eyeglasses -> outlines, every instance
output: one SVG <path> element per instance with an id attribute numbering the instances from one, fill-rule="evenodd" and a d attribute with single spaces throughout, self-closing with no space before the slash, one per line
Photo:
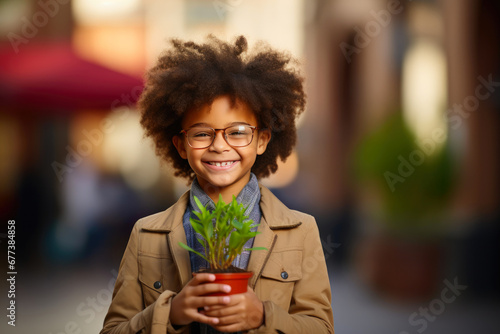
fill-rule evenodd
<path id="1" fill-rule="evenodd" d="M 243 147 L 247 146 L 252 142 L 254 133 L 257 127 L 244 124 L 240 125 L 235 125 L 221 129 L 215 129 L 208 127 L 196 126 L 180 132 L 186 136 L 189 146 L 196 149 L 201 149 L 206 148 L 212 145 L 215 139 L 216 131 L 223 131 L 225 142 L 232 147 Z"/>

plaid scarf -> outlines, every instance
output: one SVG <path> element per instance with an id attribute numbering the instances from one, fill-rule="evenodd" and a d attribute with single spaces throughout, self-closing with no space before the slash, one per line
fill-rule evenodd
<path id="1" fill-rule="evenodd" d="M 192 212 L 194 210 L 199 210 L 194 200 L 195 195 L 203 205 L 208 205 L 208 209 L 215 210 L 215 204 L 211 198 L 207 195 L 201 187 L 196 178 L 191 185 L 190 199 L 183 217 L 183 225 L 186 235 L 187 245 L 200 253 L 204 254 L 203 246 L 196 239 L 202 237 L 192 229 L 189 218 L 198 219 Z M 259 223 L 261 218 L 261 212 L 259 204 L 261 195 L 258 182 L 256 176 L 252 173 L 249 181 L 236 198 L 238 202 L 243 204 L 247 208 L 245 214 L 256 223 Z M 195 272 L 201 269 L 209 267 L 208 263 L 203 259 L 194 253 L 190 252 L 191 271 Z M 250 251 L 243 251 L 241 255 L 238 255 L 232 263 L 233 266 L 243 269 L 247 268 L 250 256 Z M 196 322 L 191 324 L 190 329 L 191 333 L 220 333 L 210 326 Z M 253 247 L 254 237 L 245 244 L 244 249 Z M 253 227 L 251 231 L 256 231 L 258 227 Z"/>
<path id="2" fill-rule="evenodd" d="M 199 211 L 194 199 L 195 195 L 204 206 L 208 205 L 208 209 L 215 210 L 215 204 L 211 198 L 205 193 L 198 183 L 196 178 L 192 184 L 190 194 L 190 199 L 183 217 L 183 224 L 186 235 L 187 245 L 190 247 L 203 254 L 205 252 L 201 244 L 196 239 L 202 237 L 192 229 L 189 218 L 198 219 L 192 212 L 194 210 Z M 261 195 L 258 182 L 256 177 L 252 172 L 250 180 L 238 195 L 236 199 L 246 207 L 245 215 L 258 224 L 261 218 L 261 213 L 259 204 Z M 203 268 L 209 268 L 208 263 L 203 259 L 190 251 L 191 271 L 195 272 Z M 247 267 L 250 255 L 250 251 L 243 251 L 241 255 L 238 255 L 232 264 L 236 267 L 243 269 Z M 254 237 L 245 244 L 244 249 L 253 247 Z M 258 227 L 253 227 L 251 231 L 255 231 Z"/>

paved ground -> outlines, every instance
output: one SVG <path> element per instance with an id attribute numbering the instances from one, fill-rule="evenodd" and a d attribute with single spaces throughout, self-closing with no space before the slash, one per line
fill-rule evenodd
<path id="1" fill-rule="evenodd" d="M 0 326 L 0 333 L 45 334 L 95 334 L 99 332 L 109 303 L 110 290 L 109 281 L 113 279 L 115 267 L 100 267 L 89 270 L 79 267 L 50 271 L 38 270 L 24 276 L 20 269 L 17 290 L 17 319 L 15 328 L 7 325 L 5 318 Z M 416 318 L 419 322 L 413 327 L 408 319 L 411 314 L 428 305 L 398 305 L 380 300 L 364 287 L 352 272 L 330 266 L 330 276 L 332 283 L 333 304 L 336 334 L 412 334 L 416 333 L 435 334 L 467 334 L 471 333 L 486 334 L 495 334 L 500 332 L 500 304 L 477 302 L 459 298 L 454 302 L 446 305 L 445 309 L 432 321 L 424 321 L 422 317 Z"/>
<path id="2" fill-rule="evenodd" d="M 332 305 L 334 313 L 335 329 L 337 334 L 412 334 L 416 333 L 435 334 L 468 334 L 472 333 L 485 334 L 495 334 L 500 333 L 500 303 L 480 301 L 472 301 L 467 298 L 465 290 L 462 296 L 457 297 L 454 302 L 448 304 L 444 303 L 445 307 L 435 309 L 439 314 L 434 315 L 430 311 L 427 318 L 418 314 L 421 308 L 429 308 L 431 302 L 423 304 L 411 304 L 401 305 L 382 300 L 367 289 L 350 270 L 335 270 L 330 267 L 330 275 L 333 299 Z M 414 324 L 410 324 L 409 317 L 417 311 L 417 315 L 412 318 Z M 439 307 L 440 303 L 436 302 L 432 307 Z"/>

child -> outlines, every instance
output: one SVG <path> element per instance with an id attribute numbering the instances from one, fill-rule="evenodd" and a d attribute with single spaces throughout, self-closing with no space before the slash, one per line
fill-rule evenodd
<path id="1" fill-rule="evenodd" d="M 176 175 L 192 181 L 191 188 L 168 210 L 143 218 L 135 224 L 122 260 L 110 307 L 101 333 L 209 333 L 228 332 L 269 333 L 334 333 L 329 279 L 317 227 L 313 217 L 287 208 L 269 190 L 258 183 L 257 178 L 265 177 L 276 171 L 278 157 L 284 160 L 289 156 L 296 141 L 295 119 L 305 108 L 305 98 L 301 76 L 290 67 L 291 57 L 263 46 L 254 54 L 247 54 L 247 40 L 241 35 L 232 45 L 210 36 L 205 44 L 172 40 L 173 48 L 162 55 L 147 75 L 147 84 L 139 103 L 142 114 L 141 123 L 156 145 L 157 154 L 173 165 Z M 247 216 L 259 223 L 260 234 L 250 241 L 251 247 L 265 247 L 269 250 L 242 254 L 233 264 L 254 273 L 246 293 L 227 296 L 204 296 L 212 292 L 229 292 L 229 285 L 211 283 L 215 278 L 213 274 L 200 274 L 193 278 L 191 274 L 203 266 L 196 257 L 179 246 L 179 240 L 194 248 L 198 244 L 188 220 L 194 207 L 193 197 L 197 196 L 203 204 L 217 202 L 220 193 L 227 204 L 234 196 L 247 208 Z"/>

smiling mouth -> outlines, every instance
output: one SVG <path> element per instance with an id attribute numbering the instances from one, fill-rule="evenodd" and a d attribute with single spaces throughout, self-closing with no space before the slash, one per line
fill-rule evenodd
<path id="1" fill-rule="evenodd" d="M 213 161 L 209 161 L 205 163 L 207 163 L 213 166 L 220 167 L 225 167 L 230 166 L 236 162 L 237 161 L 229 161 L 219 162 Z"/>

